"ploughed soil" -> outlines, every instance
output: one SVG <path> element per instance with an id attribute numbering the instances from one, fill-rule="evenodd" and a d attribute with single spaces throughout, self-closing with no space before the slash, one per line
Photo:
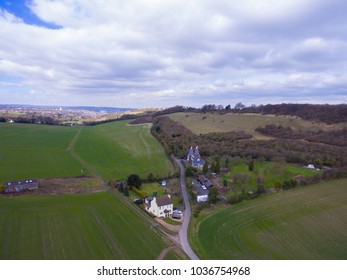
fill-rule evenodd
<path id="1" fill-rule="evenodd" d="M 38 179 L 39 187 L 37 190 L 33 190 L 31 191 L 27 190 L 20 193 L 10 194 L 6 194 L 6 196 L 31 195 L 44 195 L 67 194 L 73 194 L 92 193 L 97 192 L 104 191 L 103 185 L 99 182 L 97 178 L 93 177 L 64 177 L 62 178 L 56 178 Z"/>

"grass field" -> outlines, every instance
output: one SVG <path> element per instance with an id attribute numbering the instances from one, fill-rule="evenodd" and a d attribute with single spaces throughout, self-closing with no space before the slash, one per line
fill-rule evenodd
<path id="1" fill-rule="evenodd" d="M 0 182 L 33 178 L 47 178 L 86 175 L 90 174 L 89 168 L 85 168 L 85 163 L 89 166 L 104 179 L 118 179 L 125 178 L 132 173 L 136 173 L 143 177 L 147 176 L 150 172 L 159 176 L 166 176 L 173 172 L 173 167 L 161 146 L 151 134 L 148 126 L 129 126 L 127 121 L 121 121 L 90 127 L 70 127 L 24 124 L 14 124 L 0 123 L 1 134 L 0 141 Z M 72 151 L 76 152 L 85 162 L 81 162 L 73 156 Z"/>
<path id="2" fill-rule="evenodd" d="M 207 216 L 201 215 L 196 221 L 194 229 L 196 233 L 191 239 L 200 257 L 207 259 L 347 259 L 347 179 L 335 181 L 330 181 L 319 184 L 261 197 L 253 201 L 245 201 L 237 205 L 222 209 Z"/>
<path id="3" fill-rule="evenodd" d="M 1 134 L 0 141 L 0 181 L 8 181 L 25 179 L 30 178 L 39 178 L 60 177 L 81 175 L 82 164 L 75 160 L 67 150 L 68 146 L 77 132 L 77 128 L 71 127 L 49 126 L 43 125 L 21 124 L 14 124 L 0 123 L 0 130 Z"/>
<path id="4" fill-rule="evenodd" d="M 168 159 L 162 147 L 156 139 L 150 134 L 150 130 L 148 126 L 132 126 L 128 125 L 128 121 L 119 121 L 96 126 L 83 128 L 74 147 L 75 152 L 85 161 L 89 163 L 104 179 L 125 179 L 130 174 L 135 173 L 142 177 L 147 177 L 148 173 L 152 172 L 156 176 L 166 176 L 173 172 L 173 167 L 171 163 Z"/>
<path id="5" fill-rule="evenodd" d="M 215 132 L 243 131 L 251 135 L 256 139 L 270 139 L 254 130 L 258 127 L 263 127 L 269 124 L 280 125 L 298 130 L 300 129 L 305 130 L 309 129 L 312 130 L 316 130 L 320 129 L 327 130 L 336 128 L 340 128 L 346 124 L 334 125 L 329 125 L 307 121 L 297 117 L 253 114 L 223 114 L 225 115 L 206 113 L 207 114 L 197 113 L 175 113 L 168 116 L 172 119 L 184 125 L 194 133 L 198 135 Z"/>
<path id="6" fill-rule="evenodd" d="M 150 226 L 109 193 L 102 192 L 93 194 L 77 195 L 9 197 L 0 196 L 0 259 L 155 259 L 167 245 L 154 233 Z"/>
<path id="7" fill-rule="evenodd" d="M 249 176 L 249 180 L 247 184 L 250 187 L 245 190 L 256 189 L 257 182 L 256 181 L 257 176 L 260 176 L 264 178 L 264 183 L 265 188 L 274 188 L 276 182 L 281 183 L 287 180 L 292 179 L 296 176 L 300 175 L 305 176 L 313 176 L 321 173 L 321 171 L 305 168 L 292 164 L 273 162 L 254 162 L 254 170 L 250 172 L 246 163 L 234 165 L 231 165 L 231 172 L 227 174 L 222 175 L 221 179 L 225 179 L 230 182 L 236 174 L 246 174 Z"/>

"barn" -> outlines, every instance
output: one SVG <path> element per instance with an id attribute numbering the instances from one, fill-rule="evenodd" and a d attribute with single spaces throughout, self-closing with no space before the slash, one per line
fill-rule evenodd
<path id="1" fill-rule="evenodd" d="M 26 180 L 17 181 L 7 182 L 5 184 L 5 193 L 17 193 L 29 190 L 29 191 L 38 189 L 38 180 L 36 179 L 28 179 Z"/>

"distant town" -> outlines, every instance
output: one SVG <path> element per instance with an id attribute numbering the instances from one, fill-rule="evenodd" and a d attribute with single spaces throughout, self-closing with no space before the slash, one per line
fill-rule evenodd
<path id="1" fill-rule="evenodd" d="M 71 126 L 76 125 L 80 125 L 86 122 L 90 122 L 103 120 L 107 114 L 107 116 L 114 115 L 115 120 L 126 112 L 134 109 L 130 108 L 101 107 L 81 106 L 54 106 L 32 105 L 18 105 L 14 104 L 4 105 L 0 105 L 0 122 L 9 122 L 45 124 L 52 124 L 67 125 Z"/>

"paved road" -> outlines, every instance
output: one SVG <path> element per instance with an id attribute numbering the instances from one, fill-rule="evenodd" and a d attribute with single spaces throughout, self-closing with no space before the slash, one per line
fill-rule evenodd
<path id="1" fill-rule="evenodd" d="M 199 258 L 194 252 L 190 246 L 188 239 L 188 229 L 191 213 L 189 199 L 186 188 L 185 183 L 185 169 L 183 165 L 179 159 L 175 158 L 174 158 L 180 168 L 180 181 L 184 203 L 185 209 L 183 213 L 184 220 L 183 221 L 182 226 L 179 232 L 179 235 L 182 248 L 187 255 L 193 260 L 199 260 Z"/>

